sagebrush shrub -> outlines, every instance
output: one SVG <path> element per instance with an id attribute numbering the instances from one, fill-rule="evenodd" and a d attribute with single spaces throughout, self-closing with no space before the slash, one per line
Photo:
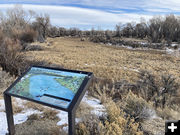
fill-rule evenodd
<path id="1" fill-rule="evenodd" d="M 21 34 L 19 40 L 22 42 L 30 43 L 34 41 L 35 41 L 35 40 L 37 37 L 37 32 L 31 28 L 29 27 L 27 27 Z"/>
<path id="2" fill-rule="evenodd" d="M 151 112 L 152 108 L 151 107 L 143 98 L 139 97 L 138 97 L 131 92 L 130 91 L 126 98 L 125 101 L 126 99 L 126 105 L 124 109 L 125 112 L 135 119 L 135 121 L 142 121 L 150 118 L 152 114 L 152 110 Z"/>
<path id="3" fill-rule="evenodd" d="M 25 51 L 39 51 L 43 50 L 43 47 L 39 45 L 28 45 L 30 44 L 24 46 L 24 48 Z"/>
<path id="4" fill-rule="evenodd" d="M 98 117 L 98 116 L 90 114 L 88 115 L 87 115 L 83 117 L 82 118 L 82 122 L 78 123 L 76 126 L 76 134 L 81 135 L 104 135 L 103 132 L 104 128 L 102 123 Z"/>
<path id="5" fill-rule="evenodd" d="M 59 66 L 57 65 L 53 65 L 45 61 L 32 60 L 28 60 L 25 55 L 24 56 L 21 52 L 21 46 L 19 41 L 17 40 L 13 40 L 9 38 L 4 38 L 0 44 L 0 65 L 4 71 L 8 72 L 12 75 L 13 75 L 17 76 L 22 74 L 28 67 L 32 65 L 47 66 Z"/>
<path id="6" fill-rule="evenodd" d="M 0 65 L 4 71 L 10 72 L 11 75 L 18 75 L 20 71 L 20 68 L 24 66 L 22 63 L 23 63 L 24 59 L 25 58 L 21 55 L 20 55 L 19 51 L 21 50 L 21 47 L 18 40 L 14 41 L 8 38 L 5 38 L 0 44 Z"/>
<path id="7" fill-rule="evenodd" d="M 152 100 L 153 96 L 154 98 L 155 93 L 159 92 L 158 91 L 158 88 L 155 78 L 156 77 L 149 72 L 147 71 L 141 71 L 139 74 L 139 82 L 138 80 L 137 85 L 141 94 L 142 97 L 148 101 Z"/>
<path id="8" fill-rule="evenodd" d="M 0 70 L 0 98 L 2 96 L 4 95 L 2 95 L 4 90 L 13 82 L 15 78 L 14 78 L 7 73 L 3 71 Z"/>
<path id="9" fill-rule="evenodd" d="M 138 88 L 138 95 L 142 97 L 147 101 L 149 101 L 154 102 L 154 106 L 157 108 L 158 107 L 164 108 L 166 104 L 171 106 L 172 98 L 177 94 L 179 89 L 179 85 L 176 81 L 176 77 L 175 79 L 172 75 L 162 75 L 161 77 L 157 77 L 151 73 L 147 71 L 141 71 L 139 75 L 139 79 L 136 84 Z"/>

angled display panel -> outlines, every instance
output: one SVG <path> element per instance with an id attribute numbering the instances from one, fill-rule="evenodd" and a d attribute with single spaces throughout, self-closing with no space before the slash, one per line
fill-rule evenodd
<path id="1" fill-rule="evenodd" d="M 35 101 L 40 103 L 44 103 L 48 105 L 51 105 L 63 108 L 66 110 L 73 100 L 74 97 L 83 83 L 84 79 L 89 76 L 88 72 L 75 71 L 59 69 L 54 69 L 42 67 L 31 67 L 25 74 L 21 76 L 17 82 L 15 82 L 13 86 L 6 91 L 7 94 Z"/>

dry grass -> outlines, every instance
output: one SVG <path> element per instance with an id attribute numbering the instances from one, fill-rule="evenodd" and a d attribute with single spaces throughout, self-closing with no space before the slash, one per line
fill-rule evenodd
<path id="1" fill-rule="evenodd" d="M 9 86 L 15 79 L 16 78 L 9 75 L 9 74 L 3 71 L 2 72 L 0 68 L 0 99 L 3 98 L 3 92 L 8 88 L 6 87 L 10 87 Z"/>
<path id="2" fill-rule="evenodd" d="M 164 131 L 165 127 L 165 123 L 164 125 L 165 121 L 161 119 L 151 119 L 153 120 L 148 120 L 143 122 L 141 125 L 142 125 L 142 129 L 144 132 L 144 134 L 149 135 L 164 135 L 165 133 L 165 129 Z"/>
<path id="3" fill-rule="evenodd" d="M 156 109 L 157 115 L 166 120 L 179 119 L 180 119 L 180 110 L 178 105 L 177 108 L 178 106 L 178 110 L 173 110 L 172 108 L 166 107 L 163 109 L 158 108 Z"/>
<path id="4" fill-rule="evenodd" d="M 180 64 L 180 59 L 163 53 L 163 52 L 152 50 L 144 51 L 146 50 L 130 50 L 123 48 L 119 47 L 107 46 L 99 44 L 92 43 L 87 41 L 81 42 L 79 38 L 48 38 L 46 43 L 33 43 L 41 46 L 45 49 L 41 51 L 21 52 L 24 54 L 31 60 L 45 61 L 50 64 L 54 64 L 61 65 L 65 68 L 81 70 L 89 71 L 93 72 L 98 79 L 103 79 L 112 80 L 113 82 L 118 81 L 125 79 L 130 82 L 136 82 L 138 78 L 138 71 L 143 70 L 147 70 L 153 73 L 154 75 L 159 76 L 163 74 L 170 74 L 174 75 L 177 79 L 177 81 L 180 81 L 180 72 L 179 68 Z M 83 121 L 85 117 L 87 119 L 78 126 L 82 128 L 77 131 L 81 134 L 86 133 L 96 133 L 99 129 L 105 134 L 114 134 L 118 133 L 131 134 L 143 134 L 139 129 L 139 123 L 136 123 L 132 118 L 125 119 L 124 110 L 120 109 L 118 104 L 110 101 L 107 97 L 110 93 L 106 90 L 108 92 L 104 93 L 101 90 L 105 91 L 106 87 L 102 84 L 103 88 L 96 88 L 100 90 L 95 92 L 100 94 L 96 96 L 101 99 L 102 103 L 106 105 L 108 116 L 108 121 L 106 123 L 102 123 L 98 118 L 96 119 L 87 116 L 90 114 L 91 108 L 82 103 L 77 111 L 77 117 L 83 116 Z M 56 116 L 57 112 L 50 110 L 38 104 L 28 102 L 24 105 L 28 108 L 32 108 L 43 112 L 43 116 L 34 115 L 30 116 L 28 120 L 24 123 L 16 126 L 17 132 L 18 135 L 22 135 L 24 134 L 31 135 L 42 134 L 55 135 L 60 134 L 60 129 L 63 127 L 58 127 L 57 124 L 58 119 Z M 167 120 L 170 116 L 167 114 L 165 114 L 166 110 L 158 110 L 158 115 Z M 177 113 L 175 118 L 178 118 L 179 114 L 173 110 L 169 114 L 173 114 Z M 49 42 L 51 45 L 49 46 Z M 94 131 L 94 127 L 96 127 Z"/>
<path id="5" fill-rule="evenodd" d="M 47 109 L 48 108 L 46 108 L 42 105 L 36 103 L 30 102 L 29 101 L 24 104 L 26 106 L 24 107 L 35 109 L 33 110 L 38 110 L 42 112 L 43 111 Z"/>
<path id="6" fill-rule="evenodd" d="M 81 70 L 89 71 L 93 72 L 98 79 L 109 79 L 114 81 L 119 81 L 124 79 L 134 84 L 138 79 L 138 71 L 145 70 L 150 72 L 157 77 L 158 75 L 159 77 L 163 74 L 170 74 L 177 78 L 176 82 L 180 82 L 180 69 L 179 71 L 180 63 L 180 58 L 175 57 L 156 50 L 130 50 L 125 48 L 112 46 L 108 46 L 100 44 L 93 43 L 88 41 L 81 42 L 79 38 L 62 37 L 60 38 L 48 38 L 46 43 L 32 43 L 34 44 L 38 44 L 45 48 L 41 51 L 25 52 L 25 55 L 33 58 L 40 61 L 46 61 L 50 63 L 61 65 L 65 68 Z M 100 93 L 102 102 L 106 100 L 106 95 L 103 95 L 103 93 Z M 179 96 L 177 93 L 177 98 L 173 100 L 179 101 L 180 94 L 179 92 Z M 51 42 L 51 46 L 47 45 Z"/>
<path id="7" fill-rule="evenodd" d="M 82 117 L 91 113 L 91 111 L 93 108 L 87 104 L 83 102 L 81 102 L 76 112 L 76 117 L 78 118 Z"/>
<path id="8" fill-rule="evenodd" d="M 67 134 L 63 131 L 61 126 L 57 126 L 57 122 L 59 121 L 59 118 L 56 116 L 58 112 L 56 110 L 52 110 L 52 109 L 47 108 L 43 110 L 43 114 L 33 114 L 29 116 L 27 121 L 21 124 L 15 126 L 16 130 L 16 134 L 19 135 L 65 135 Z"/>
<path id="9" fill-rule="evenodd" d="M 13 114 L 16 114 L 21 112 L 22 110 L 23 112 L 23 108 L 17 105 L 16 103 L 12 102 L 13 110 Z"/>
<path id="10" fill-rule="evenodd" d="M 46 109 L 45 111 L 44 109 L 43 115 L 43 119 L 48 119 L 52 120 L 59 121 L 59 119 L 57 115 L 58 113 L 58 111 L 57 111 L 53 109 L 54 110 L 50 109 Z"/>
<path id="11" fill-rule="evenodd" d="M 109 46 L 98 44 L 93 43 L 88 41 L 80 42 L 80 38 L 71 38 L 65 37 L 67 38 L 48 38 L 46 43 L 39 44 L 45 47 L 45 50 L 42 51 L 26 52 L 26 56 L 33 56 L 35 59 L 48 61 L 50 63 L 56 64 L 63 65 L 64 68 L 83 70 L 90 71 L 94 73 L 96 77 L 111 79 L 115 80 L 119 80 L 123 78 L 133 82 L 137 79 L 137 70 L 145 70 L 152 71 L 154 74 L 159 75 L 165 73 L 171 74 L 175 76 L 179 81 L 180 73 L 179 67 L 180 65 L 180 59 L 163 53 L 159 51 L 151 50 L 147 51 L 143 50 L 129 50 L 124 48 L 118 47 Z M 51 41 L 51 46 L 46 45 Z"/>
<path id="12" fill-rule="evenodd" d="M 34 116 L 30 116 L 28 120 L 26 122 L 15 126 L 16 131 L 16 135 L 65 135 L 66 133 L 61 130 L 59 126 L 57 126 L 57 121 L 49 119 L 44 119 L 42 120 L 40 116 L 38 116 L 32 115 Z"/>
<path id="13" fill-rule="evenodd" d="M 43 112 L 43 117 L 40 118 L 47 119 L 56 120 L 60 119 L 56 116 L 58 112 L 57 110 L 47 107 L 45 107 L 42 105 L 36 103 L 30 102 L 29 101 L 25 103 L 24 106 L 29 109 L 30 108 L 34 109 L 35 110 L 39 110 L 37 111 Z"/>

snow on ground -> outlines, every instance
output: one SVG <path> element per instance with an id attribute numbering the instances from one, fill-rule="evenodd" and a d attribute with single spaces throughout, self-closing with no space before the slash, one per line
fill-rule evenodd
<path id="1" fill-rule="evenodd" d="M 93 97 L 89 97 L 87 94 L 87 92 L 82 100 L 82 102 L 83 102 L 87 104 L 93 108 L 91 112 L 93 114 L 98 115 L 96 116 L 101 116 L 105 114 L 106 114 L 106 112 L 105 107 L 101 104 L 100 100 L 97 99 Z M 14 117 L 14 124 L 20 124 L 26 121 L 30 115 L 35 114 L 41 114 L 42 112 L 32 109 L 26 109 L 19 113 L 15 114 Z M 0 101 L 0 135 L 4 135 L 8 132 L 7 127 L 7 122 L 5 110 L 4 101 L 3 99 L 1 100 Z M 56 115 L 58 116 L 60 120 L 57 124 L 57 125 L 64 126 L 63 128 L 67 133 L 68 129 L 68 125 L 67 127 L 68 121 L 68 113 L 63 111 L 58 111 L 60 112 Z M 17 103 L 18 106 L 24 108 L 24 103 L 28 102 L 27 101 L 19 99 L 20 98 L 15 98 L 14 102 Z M 76 122 L 80 122 L 81 120 L 80 118 L 76 118 Z"/>
<path id="2" fill-rule="evenodd" d="M 4 100 L 0 100 L 0 112 L 3 112 L 5 109 Z"/>
<path id="3" fill-rule="evenodd" d="M 166 52 L 169 54 L 173 53 L 175 51 L 173 49 L 167 48 L 166 47 Z"/>
<path id="4" fill-rule="evenodd" d="M 82 102 L 86 103 L 87 104 L 91 107 L 93 108 L 91 112 L 93 114 L 98 115 L 96 116 L 101 116 L 105 114 L 106 114 L 106 110 L 104 106 L 101 104 L 100 100 L 97 99 L 93 97 L 88 96 L 88 95 L 87 91 L 84 97 L 83 96 Z M 56 115 L 58 116 L 60 120 L 57 124 L 57 125 L 62 126 L 68 124 L 68 113 L 63 111 L 58 111 L 60 112 Z M 64 126 L 63 128 L 65 132 L 66 131 L 67 133 L 68 129 L 68 126 Z M 81 121 L 81 119 L 80 118 L 76 118 L 76 120 L 75 120 L 77 123 Z"/>
<path id="5" fill-rule="evenodd" d="M 91 112 L 93 114 L 98 115 L 96 116 L 101 116 L 105 114 L 106 112 L 106 111 L 105 107 L 101 104 L 100 100 L 97 99 L 93 97 L 88 96 L 88 93 L 86 93 L 82 100 L 82 102 L 83 102 L 89 105 L 89 106 L 93 108 Z"/>
<path id="6" fill-rule="evenodd" d="M 126 48 L 130 50 L 154 50 L 162 52 L 166 52 L 168 54 L 178 57 L 180 57 L 180 48 L 176 49 L 165 47 L 167 48 L 160 50 L 162 49 L 157 49 L 149 48 L 147 47 L 148 43 L 149 42 L 142 42 L 138 43 L 145 46 L 143 47 L 133 48 L 133 47 L 125 45 L 121 44 L 123 45 L 116 44 L 118 45 L 114 45 L 117 47 L 121 47 Z M 174 47 L 180 45 L 178 44 L 174 44 L 176 43 L 172 44 L 171 43 L 171 47 Z M 155 45 L 156 45 L 156 43 L 152 43 Z M 105 44 L 108 45 L 112 45 L 110 44 Z M 166 44 L 165 44 L 166 46 L 168 45 Z"/>
<path id="7" fill-rule="evenodd" d="M 8 129 L 7 124 L 6 113 L 3 111 L 5 111 L 4 106 L 5 108 L 4 104 L 4 101 L 2 100 L 0 100 L 0 135 L 6 135 L 4 134 L 8 133 L 7 127 Z M 20 124 L 24 122 L 29 118 L 27 117 L 33 114 L 38 114 L 42 113 L 36 110 L 30 109 L 26 110 L 25 110 L 20 113 L 14 115 L 14 124 Z"/>
<path id="8" fill-rule="evenodd" d="M 41 114 L 42 112 L 32 109 L 27 109 L 29 110 L 25 110 L 20 113 L 19 113 L 15 115 L 14 116 L 14 123 L 16 124 L 20 124 L 24 122 L 29 118 L 27 117 L 33 114 Z"/>
<path id="9" fill-rule="evenodd" d="M 175 50 L 176 49 L 166 48 L 166 53 L 177 57 L 180 57 L 180 48 L 179 48 Z"/>
<path id="10" fill-rule="evenodd" d="M 6 135 L 4 134 L 8 133 L 7 128 L 6 116 L 5 112 L 0 112 L 0 135 Z"/>
<path id="11" fill-rule="evenodd" d="M 175 43 L 172 43 L 171 46 L 174 47 L 179 45 Z"/>
<path id="12" fill-rule="evenodd" d="M 120 66 L 121 69 L 128 70 L 136 72 L 141 72 L 139 70 L 134 68 L 133 70 L 133 68 L 121 67 Z"/>

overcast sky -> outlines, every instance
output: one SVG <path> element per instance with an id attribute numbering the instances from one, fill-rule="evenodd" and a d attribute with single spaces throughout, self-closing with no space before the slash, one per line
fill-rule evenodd
<path id="1" fill-rule="evenodd" d="M 4 11 L 13 6 L 12 4 L 22 4 L 24 9 L 27 10 L 31 9 L 38 13 L 48 13 L 51 19 L 51 23 L 54 25 L 61 26 L 69 28 L 70 27 L 78 27 L 81 29 L 91 29 L 92 27 L 96 28 L 107 29 L 114 29 L 115 25 L 120 22 L 124 23 L 129 22 L 139 22 L 141 17 L 145 18 L 147 20 L 155 15 L 162 15 L 173 14 L 180 15 L 180 0 L 40 0 L 0 0 L 0 11 L 4 12 Z"/>

